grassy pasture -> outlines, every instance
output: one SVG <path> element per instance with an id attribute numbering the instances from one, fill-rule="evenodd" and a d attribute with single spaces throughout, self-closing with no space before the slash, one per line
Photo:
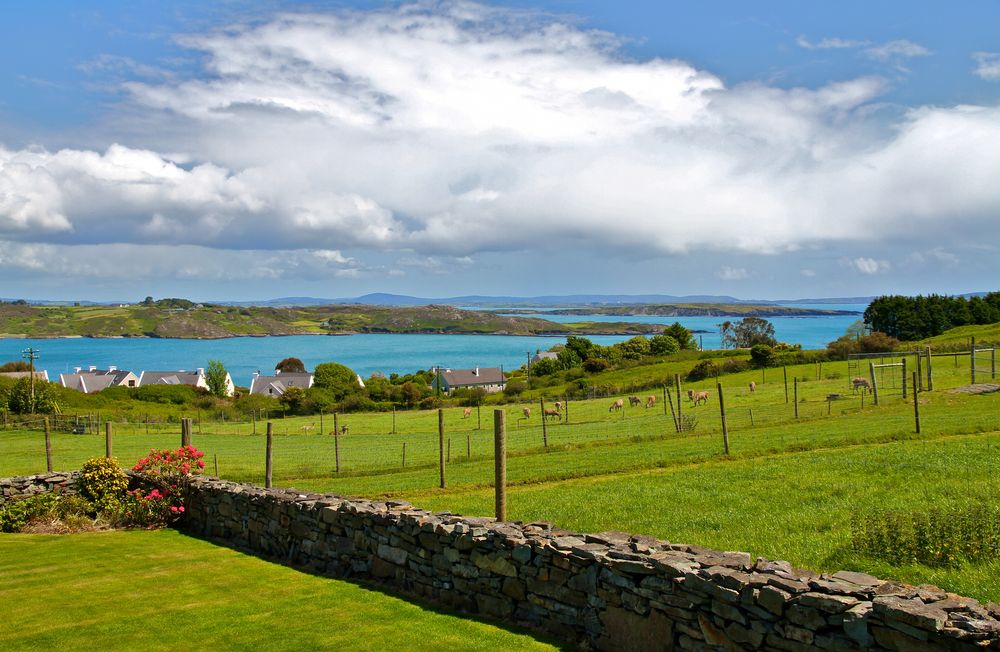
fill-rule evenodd
<path id="1" fill-rule="evenodd" d="M 167 530 L 155 531 L 101 532 L 66 536 L 0 534 L 0 599 L 6 607 L 0 634 L 0 647 L 7 650 L 48 649 L 124 649 L 175 650 L 196 647 L 221 650 L 386 649 L 553 650 L 559 648 L 521 632 L 427 608 L 354 584 L 310 575 Z"/>

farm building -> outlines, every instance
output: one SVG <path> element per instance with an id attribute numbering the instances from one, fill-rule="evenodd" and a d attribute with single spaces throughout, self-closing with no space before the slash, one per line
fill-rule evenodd
<path id="1" fill-rule="evenodd" d="M 544 352 L 536 350 L 536 354 L 531 358 L 531 362 L 535 363 L 545 359 L 556 361 L 558 360 L 558 353 L 554 351 L 544 351 Z"/>
<path id="2" fill-rule="evenodd" d="M 477 367 L 473 369 L 440 369 L 432 384 L 436 390 L 439 376 L 441 386 L 441 390 L 449 394 L 458 389 L 480 387 L 484 388 L 489 394 L 503 391 L 506 384 L 506 378 L 500 368 L 483 368 Z"/>
<path id="3" fill-rule="evenodd" d="M 139 386 L 139 377 L 130 371 L 120 370 L 113 366 L 109 366 L 108 370 L 100 370 L 91 365 L 86 371 L 78 366 L 72 374 L 60 374 L 59 381 L 61 386 L 86 393 L 98 392 L 106 388 L 116 386 L 135 387 Z"/>
<path id="4" fill-rule="evenodd" d="M 169 385 L 190 385 L 198 388 L 209 389 L 205 376 L 204 368 L 198 368 L 195 372 L 177 371 L 143 371 L 139 379 L 139 386 L 158 385 L 164 384 Z M 232 396 L 236 390 L 230 374 L 226 373 L 226 396 Z"/>
<path id="5" fill-rule="evenodd" d="M 313 386 L 314 376 L 310 373 L 288 372 L 283 373 L 279 371 L 274 376 L 265 376 L 255 372 L 250 385 L 250 394 L 264 395 L 271 396 L 276 398 L 284 394 L 289 387 L 298 387 L 304 390 Z"/>

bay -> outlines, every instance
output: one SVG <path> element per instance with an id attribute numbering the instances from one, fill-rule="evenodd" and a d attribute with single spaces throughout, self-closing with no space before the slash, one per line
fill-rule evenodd
<path id="1" fill-rule="evenodd" d="M 366 378 L 375 372 L 404 374 L 438 365 L 455 368 L 492 367 L 515 368 L 525 363 L 528 356 L 564 341 L 564 337 L 543 337 L 486 335 L 361 334 L 346 336 L 242 337 L 214 340 L 132 338 L 0 339 L 0 363 L 21 359 L 23 349 L 30 347 L 40 350 L 37 367 L 48 371 L 51 380 L 57 381 L 60 373 L 71 373 L 75 367 L 96 366 L 101 369 L 112 365 L 138 373 L 144 370 L 191 370 L 206 366 L 210 359 L 222 360 L 237 385 L 248 386 L 254 370 L 269 374 L 281 359 L 292 356 L 300 358 L 309 369 L 322 362 L 335 361 L 347 365 Z M 844 333 L 859 316 L 844 315 L 824 317 L 779 317 L 770 319 L 780 341 L 802 344 L 804 348 L 821 348 Z M 576 315 L 549 315 L 553 321 L 628 321 L 671 324 L 677 321 L 689 329 L 709 331 L 698 335 L 705 348 L 718 348 L 721 344 L 717 325 L 726 319 L 734 322 L 737 318 Z M 591 336 L 593 342 L 604 345 L 624 340 L 628 336 Z M 865 306 L 822 306 L 830 309 L 863 310 Z"/>

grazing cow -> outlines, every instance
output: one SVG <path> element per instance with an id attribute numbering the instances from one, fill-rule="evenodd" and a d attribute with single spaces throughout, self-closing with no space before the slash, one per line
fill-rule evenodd
<path id="1" fill-rule="evenodd" d="M 756 389 L 756 384 L 754 381 L 750 381 L 749 386 L 749 392 L 754 393 Z"/>
<path id="2" fill-rule="evenodd" d="M 560 401 L 556 401 L 553 405 L 554 405 L 554 409 L 558 412 L 561 411 L 562 404 Z"/>
<path id="3" fill-rule="evenodd" d="M 531 409 L 528 407 L 524 407 L 522 410 L 523 414 L 523 418 L 528 419 L 530 419 L 531 415 Z"/>
<path id="4" fill-rule="evenodd" d="M 655 407 L 656 401 L 656 396 L 654 395 L 649 395 L 646 400 L 645 407 L 648 408 Z"/>
<path id="5" fill-rule="evenodd" d="M 463 419 L 465 418 L 469 418 L 471 415 L 472 409 L 467 407 L 463 411 Z"/>
<path id="6" fill-rule="evenodd" d="M 635 407 L 641 404 L 642 403 L 641 399 L 637 396 L 629 396 L 628 398 L 630 406 L 631 407 Z"/>
<path id="7" fill-rule="evenodd" d="M 345 423 L 345 425 L 341 426 L 341 434 L 343 435 L 347 435 L 348 433 L 348 427 Z"/>
<path id="8" fill-rule="evenodd" d="M 624 399 L 618 399 L 613 402 L 609 408 L 609 412 L 622 410 L 624 406 Z"/>
<path id="9" fill-rule="evenodd" d="M 304 434 L 308 433 L 313 427 L 313 425 L 302 425 L 301 429 L 303 433 Z"/>
<path id="10" fill-rule="evenodd" d="M 707 402 L 709 398 L 709 391 L 700 391 L 688 390 L 688 397 L 696 406 L 702 402 Z"/>
<path id="11" fill-rule="evenodd" d="M 868 379 L 861 377 L 856 377 L 851 380 L 853 389 L 855 393 L 859 388 L 870 391 L 872 388 L 870 381 Z"/>
<path id="12" fill-rule="evenodd" d="M 561 414 L 559 410 L 547 408 L 543 410 L 543 419 L 547 419 L 554 416 L 557 420 L 561 419 Z"/>

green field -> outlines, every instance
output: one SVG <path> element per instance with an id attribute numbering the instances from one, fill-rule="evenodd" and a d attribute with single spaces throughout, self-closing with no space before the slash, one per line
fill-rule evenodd
<path id="1" fill-rule="evenodd" d="M 852 392 L 848 378 L 858 370 L 845 362 L 803 365 L 722 376 L 730 449 L 725 455 L 716 379 L 682 386 L 712 392 L 708 404 L 695 406 L 683 395 L 680 408 L 693 429 L 679 433 L 661 392 L 644 391 L 639 398 L 657 395 L 657 406 L 608 411 L 615 396 L 568 402 L 563 419 L 541 426 L 538 402 L 507 406 L 511 518 L 549 520 L 561 526 L 586 531 L 616 529 L 654 535 L 674 541 L 743 550 L 820 570 L 854 569 L 915 582 L 928 582 L 983 599 L 1000 600 L 995 561 L 938 569 L 915 564 L 889 565 L 854 554 L 848 546 L 851 518 L 876 509 L 915 511 L 996 503 L 1000 465 L 1000 393 L 972 394 L 954 390 L 970 383 L 968 357 L 934 357 L 934 390 L 919 393 L 921 432 L 916 434 L 911 386 L 905 401 L 898 367 L 879 371 L 880 405 L 873 405 L 873 396 Z M 448 489 L 439 489 L 437 411 L 405 412 L 391 413 L 337 415 L 338 425 L 348 425 L 348 435 L 332 438 L 332 415 L 274 420 L 274 484 L 351 495 L 403 497 L 424 507 L 478 515 L 491 513 L 493 460 L 492 408 L 464 417 L 462 407 L 444 410 Z M 194 443 L 206 453 L 207 471 L 235 481 L 264 482 L 265 423 L 205 423 L 195 425 Z M 0 476 L 44 471 L 44 442 L 39 430 L 0 432 Z M 114 453 L 128 465 L 153 447 L 177 446 L 180 434 L 177 425 L 154 425 L 147 436 L 145 423 L 114 423 Z M 53 433 L 55 469 L 77 469 L 86 458 L 104 453 L 104 436 Z M 531 407 L 531 419 L 522 418 L 522 407 Z M 342 471 L 335 473 L 337 443 Z"/>
<path id="2" fill-rule="evenodd" d="M 173 650 L 196 648 L 223 650 L 389 649 L 548 650 L 560 649 L 524 633 L 423 607 L 363 586 L 306 574 L 169 530 L 156 531 L 100 532 L 67 536 L 0 534 L 0 600 L 6 607 L 0 634 L 0 648 L 11 650 L 70 649 L 128 649 Z"/>

